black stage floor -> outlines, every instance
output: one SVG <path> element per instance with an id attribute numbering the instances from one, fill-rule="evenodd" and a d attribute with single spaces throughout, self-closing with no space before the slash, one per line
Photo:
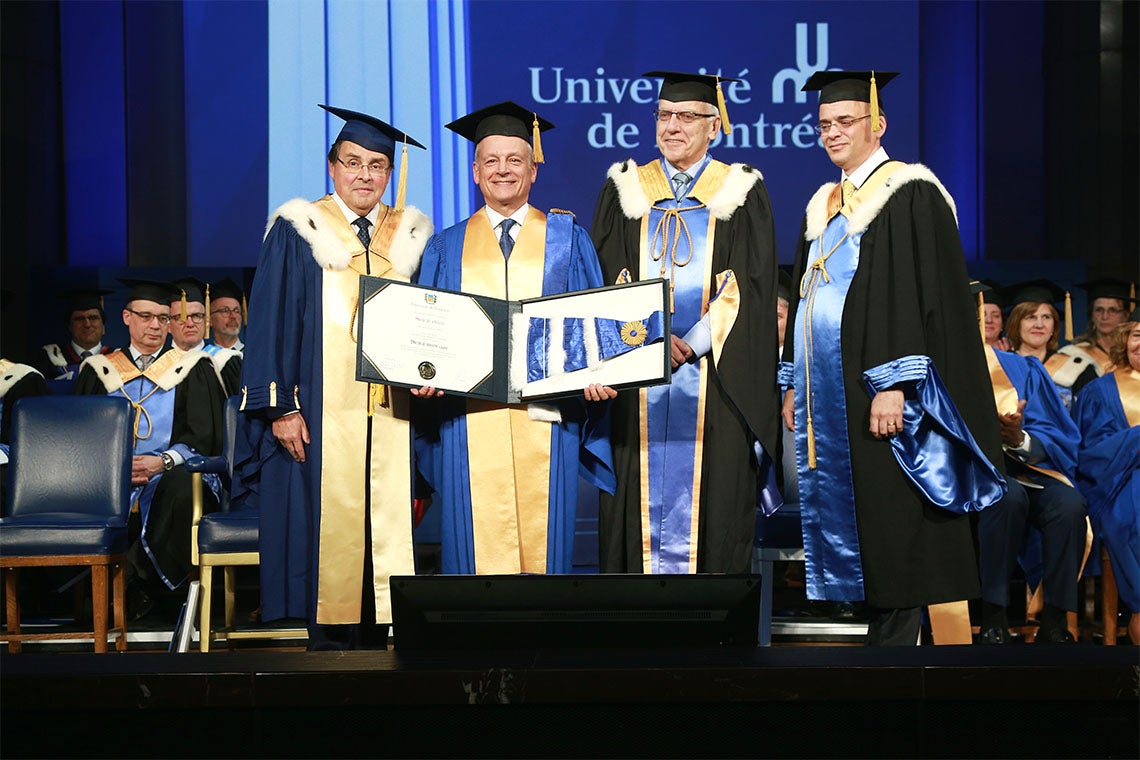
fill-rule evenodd
<path id="1" fill-rule="evenodd" d="M 1140 656 L 1137 648 L 1076 645 L 875 649 L 859 647 L 786 647 L 740 650 L 533 652 L 409 654 L 391 651 L 328 653 L 272 652 L 220 652 L 209 654 L 0 654 L 0 750 L 4 757 L 721 757 L 1137 757 L 1140 753 Z"/>

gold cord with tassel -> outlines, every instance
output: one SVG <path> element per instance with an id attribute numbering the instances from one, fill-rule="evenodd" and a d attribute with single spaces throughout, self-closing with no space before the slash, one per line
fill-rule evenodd
<path id="1" fill-rule="evenodd" d="M 210 287 L 209 283 L 206 283 L 205 298 L 205 338 L 209 339 L 210 335 L 211 315 L 210 300 Z"/>
<path id="2" fill-rule="evenodd" d="M 985 343 L 985 308 L 984 293 L 980 292 L 977 295 L 977 303 L 978 317 L 980 333 L 983 344 Z"/>
<path id="3" fill-rule="evenodd" d="M 532 136 L 534 159 L 535 163 L 544 163 L 544 155 L 541 143 L 540 128 L 539 122 L 536 113 L 532 112 L 534 117 L 532 125 Z"/>
<path id="4" fill-rule="evenodd" d="M 727 112 L 726 103 L 721 85 L 719 76 L 717 76 L 716 87 L 718 108 L 722 124 L 722 128 L 725 135 L 729 134 L 731 130 L 729 119 Z"/>
<path id="5" fill-rule="evenodd" d="M 878 93 L 875 75 L 872 69 L 870 83 L 870 105 L 871 113 L 872 131 L 876 133 L 880 131 L 880 110 Z"/>
<path id="6" fill-rule="evenodd" d="M 1066 291 L 1064 299 L 1065 338 L 1066 341 L 1071 343 L 1074 339 L 1072 323 L 1073 322 L 1072 315 L 1071 297 L 1070 292 Z"/>
<path id="7" fill-rule="evenodd" d="M 187 295 L 184 289 L 181 291 L 180 312 L 180 321 L 185 321 L 187 317 Z"/>
<path id="8" fill-rule="evenodd" d="M 248 326 L 248 308 L 245 294 L 243 291 L 241 304 L 242 312 L 242 318 L 243 326 Z"/>
<path id="9" fill-rule="evenodd" d="M 401 158 L 401 164 L 399 173 L 397 195 L 395 209 L 400 212 L 405 208 L 406 200 L 407 170 L 407 158 L 408 154 L 407 147 L 407 138 L 405 133 L 405 138 L 402 149 Z"/>

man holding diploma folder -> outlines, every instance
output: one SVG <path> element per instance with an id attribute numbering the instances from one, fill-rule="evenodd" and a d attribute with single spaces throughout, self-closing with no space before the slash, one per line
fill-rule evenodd
<path id="1" fill-rule="evenodd" d="M 423 400 L 416 418 L 418 468 L 436 492 L 435 503 L 442 512 L 441 560 L 443 573 L 569 573 L 571 568 L 579 473 L 596 486 L 612 493 L 614 482 L 604 404 L 594 403 L 617 395 L 611 388 L 591 384 L 581 397 L 544 404 L 509 404 L 447 396 L 427 387 L 412 392 Z M 478 110 L 446 126 L 476 144 L 472 175 L 487 204 L 467 219 L 433 236 L 427 244 L 416 280 L 420 285 L 514 301 L 599 287 L 603 284 L 596 254 L 588 236 L 568 212 L 542 213 L 527 203 L 542 155 L 540 133 L 554 125 L 510 101 Z"/>

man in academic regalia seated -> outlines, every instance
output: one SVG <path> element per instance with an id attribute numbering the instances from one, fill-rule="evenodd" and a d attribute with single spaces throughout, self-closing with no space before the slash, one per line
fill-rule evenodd
<path id="1" fill-rule="evenodd" d="M 33 365 L 46 380 L 54 393 L 66 394 L 71 392 L 81 362 L 89 356 L 107 354 L 115 349 L 100 342 L 106 331 L 103 296 L 112 291 L 102 289 L 78 288 L 63 292 L 59 295 L 69 302 L 68 332 L 69 340 L 56 344 L 45 345 Z"/>
<path id="2" fill-rule="evenodd" d="M 417 467 L 437 494 L 433 503 L 442 513 L 441 564 L 444 573 L 571 573 L 579 474 L 599 488 L 613 490 L 613 476 L 602 401 L 617 394 L 613 389 L 591 384 L 584 392 L 585 399 L 571 398 L 549 404 L 511 405 L 445 396 L 430 388 L 417 389 Z M 487 204 L 467 219 L 435 235 L 428 243 L 417 278 L 418 284 L 514 301 L 601 286 L 601 272 L 589 237 L 567 211 L 544 214 L 529 204 L 529 193 L 542 157 L 540 132 L 554 125 L 510 101 L 481 109 L 446 126 L 475 144 L 473 176 Z"/>
<path id="3" fill-rule="evenodd" d="M 224 390 L 210 357 L 200 350 L 186 352 L 166 345 L 172 295 L 167 283 L 123 278 L 130 292 L 122 317 L 130 336 L 129 345 L 105 355 L 90 357 L 83 362 L 75 386 L 75 394 L 108 395 L 129 398 L 135 410 L 135 439 L 132 469 L 132 500 L 137 506 L 137 516 L 131 518 L 139 533 L 127 552 L 128 614 L 135 620 L 146 614 L 163 588 L 173 590 L 186 580 L 191 570 L 190 545 L 191 510 L 190 477 L 182 465 L 193 455 L 220 455 L 222 446 Z M 216 504 L 217 478 L 208 477 L 207 512 Z"/>
<path id="4" fill-rule="evenodd" d="M 222 380 L 227 397 L 240 393 L 242 360 L 241 353 L 206 341 L 204 335 L 208 330 L 209 311 L 211 307 L 208 286 L 197 278 L 187 277 L 171 283 L 174 299 L 171 304 L 171 315 L 170 330 L 173 345 L 183 351 L 200 350 L 211 356 Z"/>
<path id="5" fill-rule="evenodd" d="M 379 118 L 345 109 L 321 106 L 345 122 L 327 155 L 327 169 L 335 191 L 315 201 L 293 198 L 272 213 L 262 248 L 250 299 L 252 309 L 243 362 L 243 408 L 251 430 L 238 439 L 252 445 L 235 459 L 235 499 L 260 507 L 262 619 L 299 618 L 308 621 L 309 649 L 386 648 L 391 619 L 389 577 L 415 572 L 412 538 L 412 472 L 410 398 L 406 390 L 356 381 L 358 298 L 362 274 L 406 281 L 413 275 L 432 226 L 424 213 L 405 205 L 402 181 L 393 207 L 381 200 L 393 170 L 396 143 L 406 143 L 400 173 L 406 173 L 406 144 L 424 147 Z"/>
<path id="6" fill-rule="evenodd" d="M 786 341 L 779 382 L 786 387 L 783 414 L 786 426 L 795 432 L 809 599 L 864 601 L 869 620 L 867 644 L 914 645 L 919 638 L 921 606 L 958 602 L 965 642 L 970 638 L 964 601 L 980 593 L 969 513 L 986 508 L 1005 494 L 997 419 L 972 304 L 952 198 L 927 167 L 890 160 L 881 143 L 888 124 L 877 94 L 895 75 L 891 72 L 819 71 L 803 87 L 820 93 L 818 130 L 828 156 L 841 171 L 840 182 L 825 183 L 808 202 L 793 278 L 800 294 L 790 318 L 792 339 Z"/>
<path id="7" fill-rule="evenodd" d="M 240 338 L 241 327 L 246 323 L 247 309 L 245 295 L 241 287 L 231 279 L 227 278 L 207 285 L 207 295 L 208 307 L 208 326 L 206 332 L 207 342 L 222 348 L 231 349 L 241 354 L 244 349 L 244 344 Z"/>

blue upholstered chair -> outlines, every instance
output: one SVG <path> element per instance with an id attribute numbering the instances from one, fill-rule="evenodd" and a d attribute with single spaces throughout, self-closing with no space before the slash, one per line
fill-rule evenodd
<path id="1" fill-rule="evenodd" d="M 224 410 L 225 434 L 222 456 L 192 458 L 185 464 L 192 477 L 193 515 L 191 543 L 192 561 L 199 569 L 200 592 L 199 643 L 201 652 L 208 652 L 212 640 L 229 640 L 258 638 L 281 639 L 305 637 L 306 629 L 262 629 L 238 631 L 235 625 L 236 572 L 239 566 L 259 566 L 259 510 L 255 507 L 231 503 L 229 493 L 236 439 L 240 428 L 239 396 L 228 398 Z M 222 631 L 211 631 L 211 603 L 213 570 L 216 566 L 224 569 L 225 627 Z M 219 511 L 203 514 L 203 477 L 206 472 L 222 475 L 223 483 Z M 186 615 L 191 616 L 194 610 L 188 609 Z"/>
<path id="2" fill-rule="evenodd" d="M 128 542 L 127 523 L 130 505 L 133 442 L 131 405 L 126 399 L 103 396 L 58 397 L 45 396 L 20 399 L 13 407 L 7 495 L 0 512 L 0 568 L 4 570 L 8 628 L 5 634 L 10 652 L 20 652 L 22 641 L 73 638 L 78 634 L 53 632 L 22 633 L 17 586 L 19 567 L 87 566 L 91 567 L 94 651 L 107 652 L 109 632 L 117 632 L 116 650 L 126 650 L 125 577 L 124 560 Z M 108 631 L 108 571 L 113 577 L 114 630 Z"/>

